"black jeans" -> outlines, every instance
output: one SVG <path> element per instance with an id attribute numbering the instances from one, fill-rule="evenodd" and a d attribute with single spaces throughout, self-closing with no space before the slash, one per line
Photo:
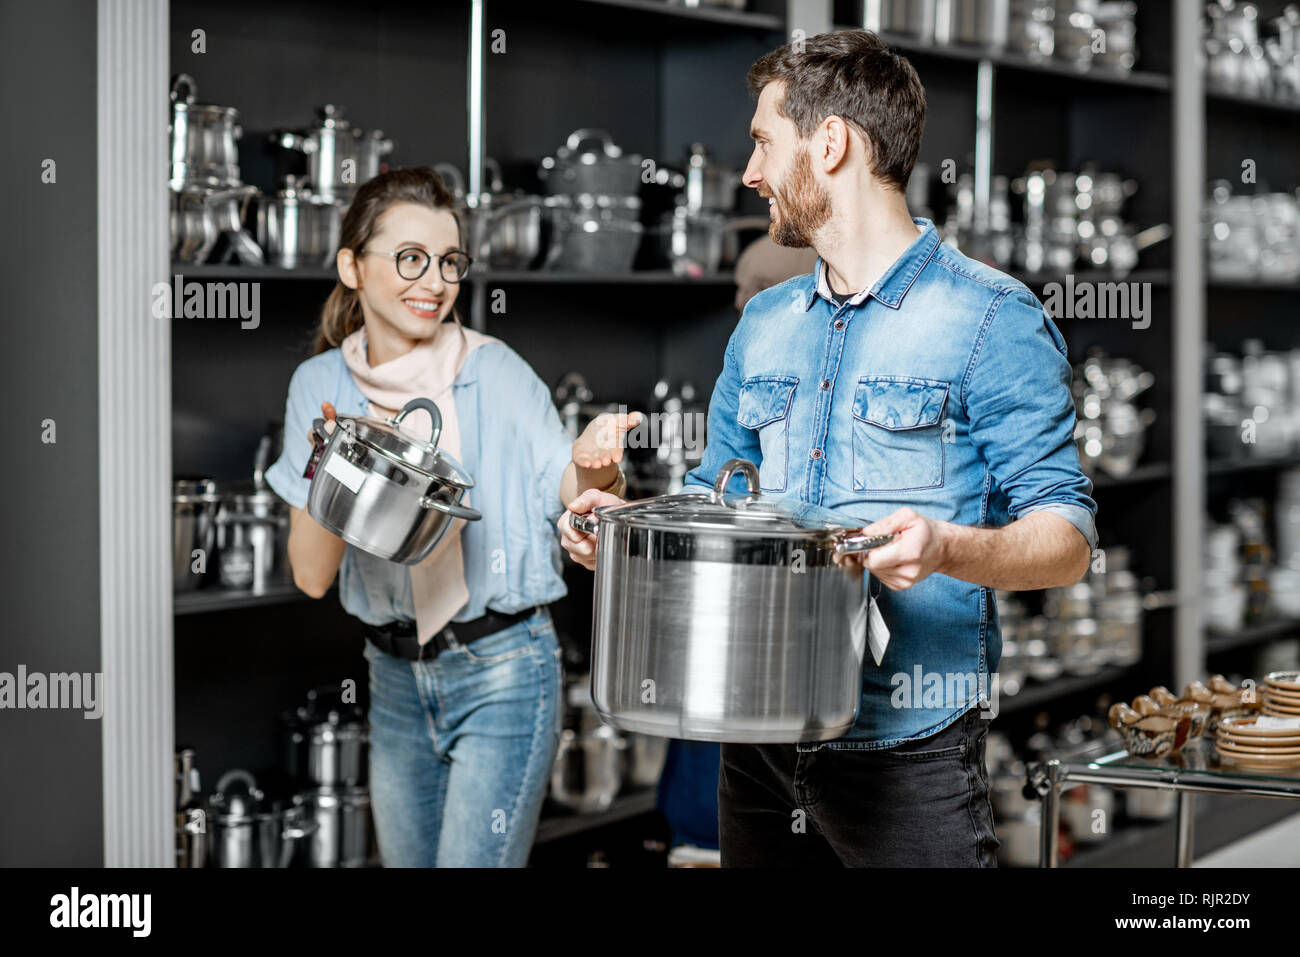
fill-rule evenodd
<path id="1" fill-rule="evenodd" d="M 975 706 L 938 733 L 884 750 L 846 750 L 823 748 L 811 753 L 798 753 L 794 744 L 722 744 L 719 784 L 719 819 L 722 866 L 727 867 L 844 867 L 944 866 L 995 867 L 998 844 L 994 829 L 985 757 L 986 721 Z"/>

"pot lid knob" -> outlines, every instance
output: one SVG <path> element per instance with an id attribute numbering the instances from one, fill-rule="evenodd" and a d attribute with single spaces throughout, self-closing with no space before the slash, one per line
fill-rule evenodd
<path id="1" fill-rule="evenodd" d="M 760 495 L 758 470 L 753 463 L 742 459 L 736 458 L 728 461 L 723 465 L 716 478 L 710 498 L 714 504 L 726 504 L 724 496 L 729 483 L 734 474 L 738 471 L 744 474 L 748 491 L 750 498 L 756 498 Z"/>

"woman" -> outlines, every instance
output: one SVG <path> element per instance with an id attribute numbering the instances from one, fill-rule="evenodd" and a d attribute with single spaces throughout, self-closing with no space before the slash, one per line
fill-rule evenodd
<path id="1" fill-rule="evenodd" d="M 545 385 L 523 359 L 501 341 L 463 328 L 452 309 L 470 260 L 462 249 L 452 195 L 436 172 L 404 168 L 380 175 L 360 188 L 344 219 L 336 262 L 339 280 L 324 306 L 313 357 L 299 365 L 290 382 L 285 418 L 285 451 L 266 479 L 292 507 L 289 549 L 295 582 L 307 595 L 323 597 L 338 574 L 341 605 L 364 623 L 370 674 L 370 787 L 380 853 L 388 866 L 522 866 L 528 856 L 561 728 L 561 655 L 547 605 L 565 594 L 554 524 L 566 504 L 587 488 L 622 490 L 620 435 L 639 421 L 639 413 L 594 422 L 572 446 Z M 311 519 L 305 510 L 310 482 L 301 476 L 311 453 L 309 428 L 319 412 L 387 417 L 416 395 L 433 399 L 443 415 L 441 447 L 477 480 L 465 501 L 483 514 L 478 522 L 456 520 L 432 554 L 417 566 L 396 565 L 353 548 Z M 405 421 L 429 433 L 427 416 L 415 412 Z"/>

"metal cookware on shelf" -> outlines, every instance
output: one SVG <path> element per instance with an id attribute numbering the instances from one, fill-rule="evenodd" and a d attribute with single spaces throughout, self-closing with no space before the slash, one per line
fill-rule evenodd
<path id="1" fill-rule="evenodd" d="M 228 772 L 218 781 L 211 802 L 211 825 L 212 855 L 216 866 L 226 868 L 288 867 L 299 847 L 315 830 L 316 824 L 297 805 L 267 804 L 252 773 L 237 768 Z"/>
<path id="2" fill-rule="evenodd" d="M 188 74 L 181 73 L 174 78 L 171 89 L 170 160 L 169 186 L 177 192 L 188 187 L 224 188 L 241 184 L 237 143 L 243 133 L 238 123 L 239 112 L 236 108 L 196 103 L 197 84 Z"/>
<path id="3" fill-rule="evenodd" d="M 349 203 L 359 186 L 380 173 L 384 157 L 393 151 L 395 144 L 377 129 L 366 134 L 343 117 L 343 107 L 327 103 L 318 109 L 316 121 L 308 133 L 281 131 L 273 136 L 273 142 L 282 148 L 299 152 L 308 156 L 308 178 L 314 195 L 327 202 L 339 200 Z"/>
<path id="4" fill-rule="evenodd" d="M 788 742 L 833 739 L 848 731 L 857 716 L 866 638 L 865 581 L 861 568 L 838 564 L 835 556 L 874 549 L 893 538 L 862 535 L 861 524 L 829 510 L 784 498 L 765 498 L 760 494 L 758 469 L 751 463 L 734 458 L 721 468 L 712 492 L 674 495 L 595 509 L 591 515 L 571 516 L 574 528 L 597 534 L 591 675 L 593 703 L 603 720 L 622 730 L 693 740 Z M 748 494 L 727 493 L 728 483 L 737 472 L 745 477 Z"/>
<path id="5" fill-rule="evenodd" d="M 235 185 L 229 187 L 187 186 L 170 192 L 170 232 L 172 261 L 187 263 L 202 263 L 206 261 L 221 237 L 225 236 L 236 258 L 243 264 L 256 265 L 263 261 L 261 249 L 244 230 L 243 224 L 248 202 L 259 193 L 256 187 Z"/>
<path id="6" fill-rule="evenodd" d="M 369 790 L 363 787 L 332 787 L 324 786 L 300 793 L 295 800 L 313 826 L 307 862 L 314 868 L 361 867 L 370 864 L 374 851 L 373 828 Z"/>
<path id="7" fill-rule="evenodd" d="M 566 716 L 550 778 L 550 796 L 557 804 L 579 813 L 595 813 L 606 810 L 612 805 L 623 784 L 625 739 L 617 729 L 601 721 L 593 706 L 587 681 L 575 680 L 568 685 Z"/>
<path id="8" fill-rule="evenodd" d="M 331 266 L 339 242 L 344 204 L 341 200 L 332 200 L 317 196 L 308 188 L 304 177 L 285 176 L 282 188 L 272 197 L 264 197 L 258 205 L 257 224 L 258 241 L 271 264 L 287 268 Z"/>
<path id="9" fill-rule="evenodd" d="M 175 480 L 173 488 L 173 569 L 174 591 L 192 591 L 202 583 L 204 575 L 193 571 L 195 561 L 200 557 L 194 553 L 201 552 L 203 560 L 199 567 L 206 568 L 208 558 L 213 555 L 216 542 L 216 517 L 220 502 L 215 481 L 208 478 L 189 478 Z"/>
<path id="10" fill-rule="evenodd" d="M 462 466 L 437 446 L 441 433 L 441 415 L 434 401 L 419 397 L 408 402 L 395 416 L 385 419 L 339 415 L 336 429 L 326 433 L 324 419 L 314 420 L 313 432 L 318 454 L 311 477 L 307 509 L 315 520 L 350 544 L 380 558 L 404 564 L 417 564 L 430 554 L 454 519 L 477 521 L 482 515 L 460 502 L 475 482 Z M 416 409 L 428 413 L 432 421 L 429 441 L 424 441 L 403 422 Z"/>
<path id="11" fill-rule="evenodd" d="M 576 196 L 581 194 L 615 196 L 635 196 L 641 185 L 642 157 L 637 154 L 625 154 L 605 130 L 585 128 L 574 131 L 552 157 L 542 159 L 539 174 L 551 194 Z"/>

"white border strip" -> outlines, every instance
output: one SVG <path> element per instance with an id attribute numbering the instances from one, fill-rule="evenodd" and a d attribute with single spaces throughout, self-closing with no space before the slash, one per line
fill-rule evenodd
<path id="1" fill-rule="evenodd" d="M 105 866 L 172 866 L 174 862 L 172 587 L 170 553 L 171 422 L 170 331 L 167 321 L 151 317 L 151 286 L 168 277 L 167 112 L 169 11 L 166 0 L 98 0 L 97 87 L 98 385 L 101 648 L 105 707 L 102 723 L 104 858 Z"/>

